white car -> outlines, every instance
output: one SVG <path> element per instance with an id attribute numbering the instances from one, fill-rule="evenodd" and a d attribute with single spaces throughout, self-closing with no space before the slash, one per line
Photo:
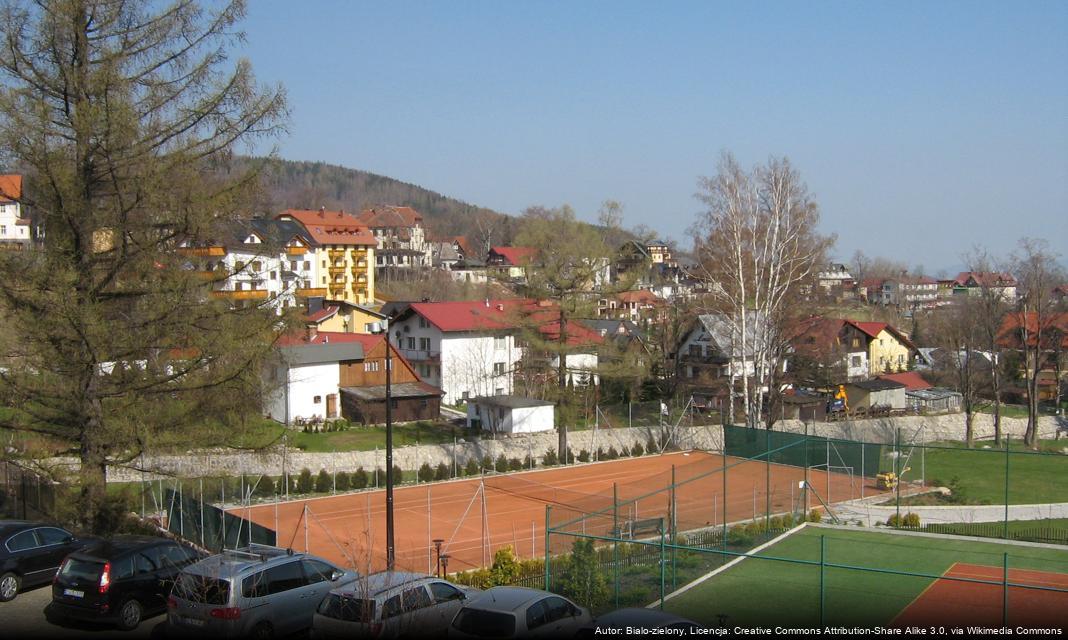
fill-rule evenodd
<path id="1" fill-rule="evenodd" d="M 507 638 L 572 637 L 584 626 L 591 622 L 590 612 L 563 597 L 544 591 L 520 587 L 493 587 L 468 600 L 454 618 L 448 630 L 449 637 L 472 638 Z"/>
<path id="2" fill-rule="evenodd" d="M 320 603 L 312 623 L 312 638 L 344 638 L 365 637 L 388 638 L 410 636 L 427 637 L 444 635 L 453 617 L 468 599 L 480 591 L 425 574 L 392 571 L 383 571 L 331 591 Z"/>

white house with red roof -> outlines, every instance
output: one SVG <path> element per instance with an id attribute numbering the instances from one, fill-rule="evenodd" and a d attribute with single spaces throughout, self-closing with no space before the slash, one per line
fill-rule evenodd
<path id="1" fill-rule="evenodd" d="M 0 248 L 24 249 L 30 246 L 34 238 L 32 221 L 25 214 L 22 207 L 23 189 L 23 179 L 21 175 L 0 175 Z"/>
<path id="2" fill-rule="evenodd" d="M 482 396 L 511 395 L 514 390 L 514 374 L 525 353 L 520 340 L 521 327 L 533 318 L 542 334 L 549 340 L 559 336 L 559 323 L 553 320 L 553 314 L 533 301 L 522 299 L 413 303 L 404 308 L 390 324 L 390 339 L 425 381 L 443 389 L 445 403 L 457 404 L 467 399 Z M 574 384 L 596 383 L 597 355 L 576 347 L 576 352 L 567 355 L 566 363 Z M 576 345 L 600 343 L 601 337 L 577 322 L 568 325 L 569 343 Z"/>
<path id="3" fill-rule="evenodd" d="M 983 288 L 987 288 L 995 292 L 1005 301 L 1011 304 L 1016 301 L 1016 290 L 1019 283 L 1011 273 L 1003 272 L 980 272 L 968 271 L 959 273 L 953 281 L 953 294 L 958 295 L 962 294 L 979 295 Z"/>

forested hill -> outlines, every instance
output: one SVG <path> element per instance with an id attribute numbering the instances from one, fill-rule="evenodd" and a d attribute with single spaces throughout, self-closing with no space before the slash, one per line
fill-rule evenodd
<path id="1" fill-rule="evenodd" d="M 356 213 L 369 206 L 380 205 L 410 206 L 422 214 L 431 236 L 468 235 L 473 239 L 488 235 L 493 244 L 509 244 L 515 229 L 515 218 L 483 207 L 472 205 L 413 184 L 360 170 L 317 162 L 270 160 L 263 178 L 265 190 L 258 205 L 267 211 L 279 211 L 286 208 L 316 209 L 320 207 Z M 237 160 L 238 165 L 256 160 L 246 158 Z"/>

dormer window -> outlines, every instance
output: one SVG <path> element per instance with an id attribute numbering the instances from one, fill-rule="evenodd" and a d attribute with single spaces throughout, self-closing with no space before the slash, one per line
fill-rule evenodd
<path id="1" fill-rule="evenodd" d="M 254 234 L 248 236 L 245 240 L 245 244 L 257 244 L 261 243 L 260 238 Z"/>

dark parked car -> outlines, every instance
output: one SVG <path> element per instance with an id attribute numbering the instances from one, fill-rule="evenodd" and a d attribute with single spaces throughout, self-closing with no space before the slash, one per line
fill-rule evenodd
<path id="1" fill-rule="evenodd" d="M 80 538 L 65 529 L 50 525 L 24 521 L 0 520 L 0 602 L 11 601 L 23 589 L 46 584 L 51 581 L 63 559 L 70 553 L 89 543 L 93 540 Z"/>
<path id="2" fill-rule="evenodd" d="M 50 615 L 75 619 L 113 623 L 123 630 L 135 629 L 145 617 L 165 611 L 168 597 L 176 577 L 183 568 L 199 560 L 204 555 L 196 550 L 166 539 L 143 536 L 121 535 L 88 546 L 69 555 L 64 561 L 55 577 Z"/>

